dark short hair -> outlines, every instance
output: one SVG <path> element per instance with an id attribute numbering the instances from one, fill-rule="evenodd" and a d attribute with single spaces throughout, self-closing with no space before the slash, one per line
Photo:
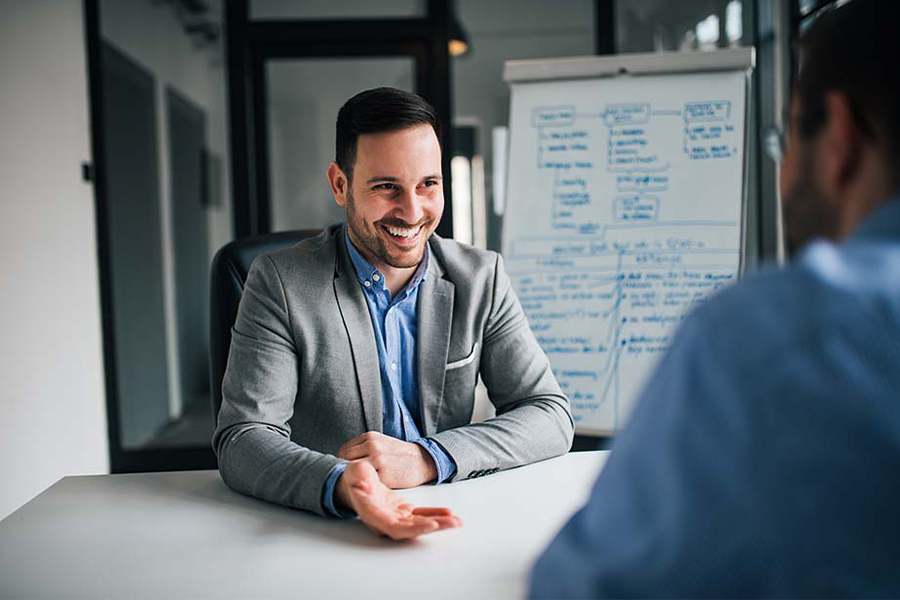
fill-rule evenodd
<path id="1" fill-rule="evenodd" d="M 841 6 L 824 10 L 800 39 L 800 64 L 795 87 L 799 102 L 798 134 L 808 140 L 822 129 L 826 118 L 825 96 L 828 91 L 840 91 L 846 95 L 855 121 L 863 133 L 882 142 L 889 153 L 888 160 L 894 171 L 894 184 L 900 184 L 900 77 L 897 61 L 900 56 L 900 3 L 895 0 L 853 0 Z"/>
<path id="2" fill-rule="evenodd" d="M 419 95 L 391 87 L 381 87 L 361 92 L 348 100 L 339 110 L 336 125 L 336 151 L 335 162 L 350 179 L 356 158 L 357 142 L 360 135 L 364 134 L 394 131 L 424 124 L 431 125 L 440 143 L 441 135 L 439 122 L 434 108 Z"/>

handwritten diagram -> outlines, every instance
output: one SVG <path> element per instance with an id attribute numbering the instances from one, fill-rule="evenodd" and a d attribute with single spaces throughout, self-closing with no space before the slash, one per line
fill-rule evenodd
<path id="1" fill-rule="evenodd" d="M 505 223 L 504 252 L 513 282 L 535 335 L 550 359 L 560 384 L 571 399 L 577 426 L 583 431 L 613 432 L 621 426 L 655 362 L 668 347 L 678 324 L 692 307 L 737 277 L 741 247 L 741 214 L 744 112 L 743 81 L 732 74 L 678 76 L 678 83 L 627 82 L 568 82 L 564 94 L 555 82 L 514 90 L 508 212 Z M 697 96 L 697 90 L 715 91 L 708 99 Z M 568 98 L 566 103 L 551 102 L 556 97 Z"/>

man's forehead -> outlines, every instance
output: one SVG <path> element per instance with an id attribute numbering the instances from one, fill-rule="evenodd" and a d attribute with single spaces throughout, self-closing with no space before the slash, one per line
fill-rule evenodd
<path id="1" fill-rule="evenodd" d="M 360 135 L 357 141 L 356 169 L 367 168 L 395 170 L 399 169 L 408 170 L 430 169 L 435 165 L 440 165 L 441 151 L 436 135 L 429 124 L 397 130 Z M 397 177 L 399 173 L 383 173 Z"/>

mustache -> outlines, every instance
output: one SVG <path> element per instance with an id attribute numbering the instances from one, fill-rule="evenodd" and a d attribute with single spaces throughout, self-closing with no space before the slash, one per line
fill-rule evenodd
<path id="1" fill-rule="evenodd" d="M 408 228 L 414 228 L 432 223 L 432 219 L 424 218 L 414 224 L 411 224 L 401 219 L 397 219 L 385 218 L 387 219 L 382 219 L 376 222 L 376 224 L 393 227 Z"/>

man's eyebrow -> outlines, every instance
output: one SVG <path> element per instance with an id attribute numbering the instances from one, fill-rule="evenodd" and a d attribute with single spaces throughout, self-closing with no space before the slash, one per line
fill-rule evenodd
<path id="1" fill-rule="evenodd" d="M 376 176 L 368 179 L 365 183 L 370 184 L 377 182 L 393 182 L 395 183 L 400 181 L 399 178 L 391 176 Z M 442 176 L 438 174 L 433 174 L 422 177 L 423 180 L 427 179 L 438 180 L 442 180 Z"/>

